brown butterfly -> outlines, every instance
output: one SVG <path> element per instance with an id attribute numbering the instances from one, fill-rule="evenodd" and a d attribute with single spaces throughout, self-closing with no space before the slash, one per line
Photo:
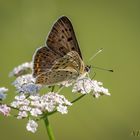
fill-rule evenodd
<path id="1" fill-rule="evenodd" d="M 85 65 L 83 61 L 81 53 L 71 22 L 66 16 L 62 16 L 56 21 L 51 30 L 49 34 L 46 42 L 46 46 L 39 48 L 35 53 L 33 59 L 33 75 L 36 79 L 36 83 L 38 84 L 47 85 L 51 85 L 60 84 L 63 82 L 75 80 L 79 77 L 86 74 L 89 71 L 90 67 Z"/>

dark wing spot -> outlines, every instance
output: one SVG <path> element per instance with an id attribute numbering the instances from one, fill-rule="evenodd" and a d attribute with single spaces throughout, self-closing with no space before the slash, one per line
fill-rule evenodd
<path id="1" fill-rule="evenodd" d="M 74 50 L 76 48 L 73 47 L 70 49 Z"/>
<path id="2" fill-rule="evenodd" d="M 62 51 L 63 49 L 63 47 L 60 47 L 59 50 Z"/>
<path id="3" fill-rule="evenodd" d="M 68 42 L 72 40 L 72 37 L 69 37 L 67 40 Z"/>

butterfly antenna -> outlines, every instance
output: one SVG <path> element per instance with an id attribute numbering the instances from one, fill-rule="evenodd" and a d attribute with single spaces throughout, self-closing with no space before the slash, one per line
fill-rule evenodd
<path id="1" fill-rule="evenodd" d="M 93 61 L 93 57 L 94 59 L 101 51 L 102 53 L 103 48 L 101 48 L 89 59 L 89 63 L 92 59 Z"/>
<path id="2" fill-rule="evenodd" d="M 106 71 L 110 72 L 114 72 L 113 69 L 107 69 L 98 67 L 92 66 L 92 68 L 93 68 Z"/>

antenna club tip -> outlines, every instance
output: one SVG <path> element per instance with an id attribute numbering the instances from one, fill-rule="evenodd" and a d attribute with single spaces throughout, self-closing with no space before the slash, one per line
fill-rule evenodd
<path id="1" fill-rule="evenodd" d="M 108 71 L 113 72 L 115 71 L 112 69 Z"/>

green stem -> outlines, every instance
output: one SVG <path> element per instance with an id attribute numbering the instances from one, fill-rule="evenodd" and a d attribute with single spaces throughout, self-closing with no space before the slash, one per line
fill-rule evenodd
<path id="1" fill-rule="evenodd" d="M 51 92 L 53 92 L 55 88 L 55 86 L 52 86 Z"/>
<path id="2" fill-rule="evenodd" d="M 48 119 L 48 117 L 47 115 L 44 119 L 45 124 L 47 131 L 49 139 L 50 140 L 55 140 L 53 132 Z"/>
<path id="3" fill-rule="evenodd" d="M 79 97 L 72 101 L 70 102 L 73 103 L 79 100 L 85 96 L 87 94 L 84 94 L 80 96 Z"/>

